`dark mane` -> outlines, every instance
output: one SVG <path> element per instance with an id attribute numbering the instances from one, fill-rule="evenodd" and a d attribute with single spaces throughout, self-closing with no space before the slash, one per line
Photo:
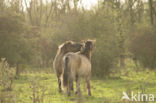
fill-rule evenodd
<path id="1" fill-rule="evenodd" d="M 91 58 L 89 54 L 90 54 L 90 50 L 85 48 L 84 50 L 79 53 L 83 55 L 85 55 L 90 61 Z"/>
<path id="2" fill-rule="evenodd" d="M 91 52 L 93 48 L 93 41 L 89 40 L 88 39 L 85 43 L 84 49 L 79 53 L 83 55 L 85 55 L 90 61 L 91 59 Z"/>

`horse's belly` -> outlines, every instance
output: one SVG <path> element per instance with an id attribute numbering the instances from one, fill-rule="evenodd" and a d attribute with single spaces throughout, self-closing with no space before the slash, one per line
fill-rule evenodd
<path id="1" fill-rule="evenodd" d="M 61 75 L 63 70 L 62 63 L 62 58 L 58 56 L 57 56 L 54 61 L 53 63 L 53 67 L 56 73 L 60 75 L 60 73 Z"/>

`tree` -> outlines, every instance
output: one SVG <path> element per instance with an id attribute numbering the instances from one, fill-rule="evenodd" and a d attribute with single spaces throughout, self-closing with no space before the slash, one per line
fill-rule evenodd
<path id="1" fill-rule="evenodd" d="M 25 23 L 24 25 L 24 20 L 19 16 L 15 13 L 15 14 L 8 12 L 8 13 L 6 12 L 0 15 L 0 33 L 0 47 L 1 45 L 0 52 L 0 58 L 6 58 L 9 64 L 13 66 L 14 65 L 16 65 L 16 74 L 19 75 L 19 64 L 22 64 L 27 62 L 30 61 L 32 53 L 32 49 L 30 43 L 30 42 L 26 37 L 26 33 L 28 29 L 26 25 Z"/>
<path id="2" fill-rule="evenodd" d="M 139 60 L 139 61 L 145 68 L 149 68 L 152 69 L 156 68 L 156 53 L 155 55 L 156 48 L 155 43 L 156 45 L 156 31 L 154 27 L 148 26 L 141 26 L 135 30 L 135 33 L 134 31 L 132 35 L 131 33 L 131 40 L 129 46 L 129 50 L 133 53 L 137 60 Z"/>
<path id="3" fill-rule="evenodd" d="M 153 0 L 149 0 L 149 6 L 150 16 L 151 24 L 153 25 L 154 18 L 153 17 Z"/>

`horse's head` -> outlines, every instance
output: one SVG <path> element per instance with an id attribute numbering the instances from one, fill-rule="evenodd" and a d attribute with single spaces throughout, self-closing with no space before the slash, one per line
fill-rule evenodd
<path id="1" fill-rule="evenodd" d="M 87 40 L 85 41 L 85 45 L 84 49 L 88 50 L 86 51 L 91 51 L 95 48 L 95 44 L 96 40 Z"/>
<path id="2" fill-rule="evenodd" d="M 91 59 L 91 53 L 95 47 L 95 44 L 96 40 L 85 40 L 87 41 L 83 41 L 84 46 L 83 47 L 81 51 L 81 54 L 85 55 L 88 59 Z"/>
<path id="3" fill-rule="evenodd" d="M 83 45 L 82 43 L 78 43 L 71 41 L 67 41 L 64 43 L 60 46 L 59 45 L 59 49 L 60 49 L 62 53 L 72 52 L 76 52 L 80 51 Z"/>

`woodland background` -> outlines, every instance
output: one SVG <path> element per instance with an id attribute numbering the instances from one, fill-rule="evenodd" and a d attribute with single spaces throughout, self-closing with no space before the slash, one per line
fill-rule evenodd
<path id="1" fill-rule="evenodd" d="M 30 82 L 33 93 L 38 93 L 37 90 L 42 90 L 44 94 L 44 88 L 36 87 L 35 81 L 28 82 L 31 77 L 43 78 L 40 81 L 44 78 L 51 78 L 50 74 L 46 74 L 51 72 L 52 78 L 55 78 L 52 67 L 52 63 L 59 45 L 68 40 L 72 40 L 78 42 L 89 39 L 96 39 L 96 48 L 93 52 L 92 59 L 92 77 L 97 80 L 103 80 L 108 79 L 110 86 L 115 85 L 114 83 L 126 83 L 126 90 L 131 90 L 127 86 L 127 81 L 139 78 L 140 81 L 145 81 L 137 86 L 144 92 L 146 82 L 151 80 L 152 84 L 148 84 L 151 91 L 156 91 L 155 85 L 156 85 L 156 36 L 156 0 L 98 0 L 98 4 L 94 6 L 90 9 L 86 9 L 83 5 L 81 0 L 0 0 L 0 58 L 2 58 L 0 65 L 0 87 L 1 91 L 0 96 L 1 103 L 8 103 L 10 96 L 16 96 L 15 102 L 23 103 L 28 103 L 24 96 L 18 99 L 15 92 L 17 88 L 26 88 Z M 33 103 L 38 103 L 36 97 L 32 96 Z M 24 86 L 18 87 L 21 82 L 28 84 Z M 120 81 L 123 75 L 127 79 L 124 81 Z M 40 76 L 35 73 L 41 72 Z M 102 86 L 98 88 L 105 90 Z M 119 87 L 116 84 L 116 87 L 111 87 L 114 88 Z M 96 80 L 93 84 L 97 84 Z M 47 101 L 44 103 L 52 103 Z M 13 95 L 10 94 L 14 91 Z M 111 78 L 117 78 L 112 80 Z M 33 89 L 35 88 L 41 88 L 39 89 Z M 24 100 L 21 102 L 21 98 Z M 109 103 L 109 100 L 105 102 Z M 94 99 L 98 101 L 99 99 Z"/>

